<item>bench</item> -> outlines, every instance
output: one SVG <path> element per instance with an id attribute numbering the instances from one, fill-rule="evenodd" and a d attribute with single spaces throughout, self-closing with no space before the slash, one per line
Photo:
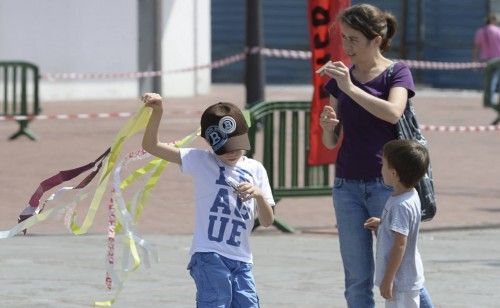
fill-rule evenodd
<path id="1" fill-rule="evenodd" d="M 29 122 L 31 121 L 30 117 L 39 115 L 41 111 L 39 103 L 39 71 L 37 66 L 31 63 L 19 61 L 0 61 L 0 115 L 8 119 L 9 117 L 24 116 L 25 118 L 16 120 L 19 124 L 19 129 L 16 133 L 9 137 L 11 141 L 22 135 L 25 135 L 32 140 L 37 140 L 36 136 L 28 127 Z"/>
<path id="2" fill-rule="evenodd" d="M 491 90 L 491 85 L 494 74 L 500 74 L 500 60 L 492 60 L 488 62 L 487 61 L 487 65 L 485 69 L 485 78 L 483 96 L 483 106 L 485 107 L 494 109 L 497 113 L 497 118 L 490 125 L 496 125 L 500 123 L 500 99 L 495 102 L 492 102 L 491 97 L 493 94 Z M 500 87 L 500 84 L 497 86 Z M 500 79 L 498 82 L 500 83 Z"/>
<path id="3" fill-rule="evenodd" d="M 276 203 L 283 198 L 292 197 L 331 196 L 333 181 L 333 165 L 308 166 L 307 161 L 309 146 L 310 102 L 306 101 L 276 101 L 258 103 L 247 110 L 249 114 L 252 125 L 249 130 L 249 137 L 252 148 L 246 155 L 262 162 L 267 171 L 271 188 Z M 274 225 L 283 232 L 294 232 L 293 228 L 289 226 L 279 218 L 275 218 Z M 256 226 L 260 225 L 257 220 Z"/>

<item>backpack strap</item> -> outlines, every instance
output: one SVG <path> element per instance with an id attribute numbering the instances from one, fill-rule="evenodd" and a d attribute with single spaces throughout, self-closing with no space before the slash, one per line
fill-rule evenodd
<path id="1" fill-rule="evenodd" d="M 393 62 L 387 69 L 386 78 L 386 82 L 388 85 L 390 78 L 391 78 L 393 73 L 394 67 L 397 62 Z"/>

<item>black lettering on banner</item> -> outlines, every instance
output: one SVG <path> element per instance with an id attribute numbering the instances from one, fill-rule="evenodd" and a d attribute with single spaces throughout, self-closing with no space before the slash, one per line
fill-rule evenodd
<path id="1" fill-rule="evenodd" d="M 314 47 L 320 49 L 328 47 L 329 43 L 330 43 L 329 36 L 327 35 L 325 40 L 321 40 L 320 36 L 319 34 L 315 34 L 314 39 Z"/>
<path id="2" fill-rule="evenodd" d="M 316 6 L 311 10 L 312 18 L 311 17 L 313 27 L 316 28 L 322 26 L 328 26 L 331 20 L 329 10 L 319 6 Z M 323 40 L 318 32 L 314 36 L 314 49 L 327 49 L 330 44 L 330 36 L 327 34 Z M 315 65 L 321 66 L 328 62 L 331 58 L 331 54 L 329 52 L 320 57 L 317 53 L 313 53 L 314 61 Z M 322 100 L 329 97 L 329 93 L 325 91 L 320 83 L 315 85 L 319 94 L 319 98 Z"/>
<path id="3" fill-rule="evenodd" d="M 323 8 L 324 7 L 317 6 L 312 9 L 312 20 L 313 26 L 328 25 L 330 22 L 330 15 L 328 10 Z"/>

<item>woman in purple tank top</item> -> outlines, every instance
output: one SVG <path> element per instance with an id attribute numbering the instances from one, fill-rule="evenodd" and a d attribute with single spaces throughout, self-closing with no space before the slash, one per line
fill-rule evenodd
<path id="1" fill-rule="evenodd" d="M 320 122 L 323 131 L 322 138 L 324 145 L 328 148 L 333 148 L 336 144 L 336 132 L 339 127 L 345 135 L 336 162 L 334 186 L 332 191 L 345 277 L 345 297 L 349 307 L 366 308 L 375 306 L 373 291 L 374 262 L 372 233 L 362 225 L 371 216 L 379 217 L 392 190 L 383 183 L 381 172 L 382 160 L 382 148 L 385 143 L 396 138 L 396 124 L 403 113 L 408 98 L 414 96 L 414 85 L 410 69 L 404 63 L 394 63 L 381 54 L 388 49 L 392 38 L 395 34 L 397 22 L 394 16 L 371 5 L 362 4 L 351 6 L 338 16 L 343 47 L 352 64 L 350 68 L 341 62 L 328 62 L 318 72 L 332 77 L 325 87 L 331 96 L 331 104 L 322 110 Z M 434 307 L 427 292 L 424 287 L 420 293 L 420 307 Z M 387 76 L 389 68 L 393 73 Z"/>

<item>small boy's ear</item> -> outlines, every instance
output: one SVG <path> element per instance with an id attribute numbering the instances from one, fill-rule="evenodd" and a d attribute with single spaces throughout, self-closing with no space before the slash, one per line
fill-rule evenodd
<path id="1" fill-rule="evenodd" d="M 396 169 L 392 169 L 391 172 L 394 178 L 395 179 L 399 182 L 400 182 L 400 178 L 398 173 L 397 173 Z"/>
<path id="2" fill-rule="evenodd" d="M 396 169 L 392 168 L 390 168 L 390 171 L 393 176 L 398 177 L 398 175 Z"/>

